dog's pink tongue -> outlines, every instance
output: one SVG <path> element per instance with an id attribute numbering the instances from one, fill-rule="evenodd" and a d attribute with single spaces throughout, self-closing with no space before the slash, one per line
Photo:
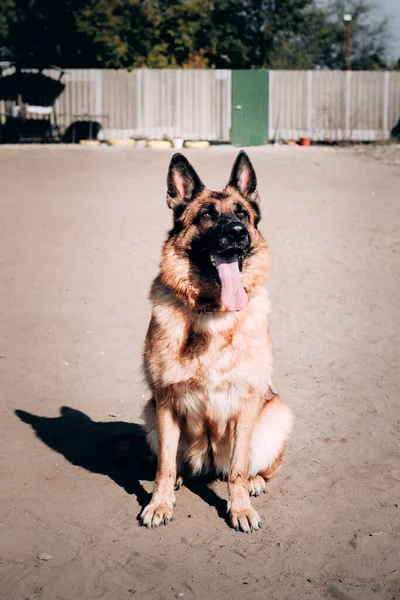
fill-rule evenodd
<path id="1" fill-rule="evenodd" d="M 237 255 L 231 255 L 215 254 L 215 262 L 221 285 L 221 300 L 223 305 L 230 311 L 240 311 L 247 305 L 248 301 L 247 295 L 242 285 L 238 259 Z"/>

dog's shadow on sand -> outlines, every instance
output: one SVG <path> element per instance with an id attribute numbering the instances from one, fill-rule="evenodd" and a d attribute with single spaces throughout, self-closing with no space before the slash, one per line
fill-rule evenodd
<path id="1" fill-rule="evenodd" d="M 53 450 L 61 454 L 72 464 L 92 472 L 108 476 L 128 493 L 136 496 L 137 501 L 141 508 L 149 503 L 151 494 L 146 491 L 140 481 L 154 481 L 156 469 L 156 459 L 151 455 L 145 440 L 144 430 L 140 424 L 115 421 L 105 422 L 96 422 L 80 411 L 65 406 L 60 408 L 60 416 L 55 418 L 38 416 L 22 410 L 16 410 L 15 414 L 25 423 L 30 425 L 40 440 Z M 209 487 L 210 479 L 185 478 L 184 485 L 216 510 L 219 516 L 226 519 L 227 503 L 217 495 L 213 489 Z"/>

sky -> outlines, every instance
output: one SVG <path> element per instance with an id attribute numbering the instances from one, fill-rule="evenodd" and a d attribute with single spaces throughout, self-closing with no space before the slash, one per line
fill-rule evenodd
<path id="1" fill-rule="evenodd" d="M 391 53 L 393 58 L 400 58 L 400 0 L 375 0 L 376 5 L 379 6 L 381 12 L 386 15 L 390 17 L 389 22 L 389 29 L 391 36 Z"/>

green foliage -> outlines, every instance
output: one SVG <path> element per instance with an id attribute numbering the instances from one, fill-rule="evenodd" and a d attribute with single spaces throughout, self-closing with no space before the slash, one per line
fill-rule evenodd
<path id="1" fill-rule="evenodd" d="M 213 9 L 209 15 L 210 48 L 208 56 L 210 62 L 214 67 L 249 68 L 273 67 L 280 68 L 312 68 L 315 63 L 315 52 L 312 46 L 315 41 L 310 35 L 311 27 L 319 35 L 318 28 L 324 27 L 324 11 L 315 7 L 314 0 L 220 0 L 213 3 Z"/>
<path id="2" fill-rule="evenodd" d="M 42 65 L 46 63 L 61 64 L 70 63 L 70 66 L 78 66 L 86 55 L 88 42 L 85 36 L 81 36 L 77 28 L 75 15 L 80 11 L 85 4 L 84 0 L 64 0 L 60 2 L 52 0 L 1 0 L 0 14 L 5 14 L 6 24 L 3 38 L 0 43 L 3 59 L 10 59 L 28 64 Z"/>
<path id="3" fill-rule="evenodd" d="M 207 61 L 203 59 L 204 53 L 199 45 L 199 32 L 205 23 L 211 4 L 208 0 L 176 0 L 170 1 L 161 0 L 152 3 L 147 9 L 147 15 L 152 24 L 153 40 L 152 47 L 146 62 L 147 66 L 155 68 L 187 66 L 207 66 Z"/>
<path id="4" fill-rule="evenodd" d="M 6 51 L 5 47 L 8 37 L 10 22 L 11 24 L 15 17 L 15 5 L 13 0 L 0 0 L 0 48 L 3 52 Z"/>
<path id="5" fill-rule="evenodd" d="M 346 62 L 346 28 L 343 18 L 343 0 L 330 0 L 325 9 L 312 0 L 0 0 L 0 58 L 38 65 L 52 63 L 65 67 L 131 68 L 145 66 L 152 68 L 178 67 L 203 68 L 262 68 L 301 69 L 324 68 L 344 69 Z M 352 14 L 352 69 L 384 69 L 387 46 L 386 20 L 375 17 L 374 8 L 365 0 L 346 0 L 346 10 Z"/>
<path id="6" fill-rule="evenodd" d="M 90 65 L 108 68 L 129 68 L 142 62 L 144 57 L 148 54 L 151 48 L 151 25 L 143 5 L 139 0 L 89 0 L 84 8 L 76 16 L 77 28 L 80 34 L 85 36 L 90 42 Z"/>

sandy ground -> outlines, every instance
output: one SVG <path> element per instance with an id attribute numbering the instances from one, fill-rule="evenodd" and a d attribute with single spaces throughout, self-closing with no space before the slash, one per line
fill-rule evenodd
<path id="1" fill-rule="evenodd" d="M 152 491 L 152 475 L 141 460 L 129 460 L 130 447 L 147 393 L 140 376 L 141 348 L 149 316 L 148 287 L 157 270 L 161 244 L 172 219 L 165 202 L 165 178 L 171 151 L 31 147 L 24 149 L 0 148 L 0 380 L 1 384 L 0 495 L 0 598 L 6 600 L 106 600 L 195 598 L 292 600 L 322 598 L 365 600 L 400 598 L 400 527 L 399 406 L 400 272 L 399 268 L 400 172 L 396 157 L 392 164 L 351 150 L 287 148 L 249 149 L 258 174 L 263 206 L 263 229 L 272 249 L 273 269 L 269 285 L 273 304 L 272 329 L 276 359 L 276 387 L 295 412 L 296 424 L 281 474 L 268 484 L 268 494 L 253 501 L 265 524 L 262 531 L 249 535 L 236 533 L 225 524 L 226 490 L 223 483 L 190 485 L 179 492 L 174 522 L 158 530 L 147 530 L 138 526 L 137 515 Z M 186 152 L 207 184 L 219 190 L 226 182 L 236 151 L 230 147 Z M 53 556 L 47 561 L 37 559 L 39 552 Z"/>

